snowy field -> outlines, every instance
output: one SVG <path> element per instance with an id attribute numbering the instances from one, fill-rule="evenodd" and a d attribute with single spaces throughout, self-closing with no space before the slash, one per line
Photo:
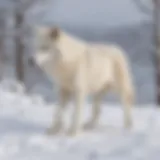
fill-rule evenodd
<path id="1" fill-rule="evenodd" d="M 93 130 L 86 130 L 80 135 L 74 138 L 68 137 L 64 134 L 50 137 L 44 133 L 51 123 L 52 117 L 54 110 L 54 104 L 47 105 L 40 96 L 32 95 L 27 95 L 20 86 L 17 86 L 13 81 L 3 81 L 0 85 L 0 160 L 55 160 L 120 160 L 159 160 L 160 152 L 160 112 L 156 106 L 150 105 L 141 107 L 136 105 L 133 109 L 133 115 L 134 125 L 131 130 L 125 130 L 123 127 L 123 113 L 120 105 L 115 104 L 104 104 L 102 108 L 100 126 Z M 87 105 L 84 113 L 86 122 L 89 116 L 90 105 Z M 66 116 L 66 121 L 68 125 L 71 110 L 71 106 L 68 107 L 68 116 Z"/>

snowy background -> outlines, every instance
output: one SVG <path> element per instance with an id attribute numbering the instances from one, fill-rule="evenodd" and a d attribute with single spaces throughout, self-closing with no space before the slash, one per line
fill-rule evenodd
<path id="1" fill-rule="evenodd" d="M 121 46 L 127 51 L 132 70 L 136 91 L 136 103 L 133 109 L 133 118 L 134 124 L 132 129 L 128 131 L 123 128 L 123 117 L 122 106 L 114 95 L 106 95 L 102 108 L 101 117 L 101 125 L 93 131 L 86 131 L 77 138 L 69 138 L 64 135 L 49 137 L 45 135 L 46 128 L 50 125 L 56 104 L 56 85 L 52 86 L 51 83 L 38 67 L 32 67 L 28 65 L 27 59 L 33 50 L 30 48 L 26 48 L 25 61 L 25 82 L 26 90 L 14 81 L 14 66 L 15 64 L 13 39 L 10 38 L 13 33 L 13 6 L 6 0 L 0 0 L 0 7 L 7 8 L 7 27 L 6 50 L 7 58 L 3 64 L 4 69 L 2 82 L 0 82 L 0 159 L 5 160 L 31 160 L 56 159 L 61 160 L 68 159 L 102 160 L 106 159 L 111 160 L 149 160 L 151 159 L 158 160 L 160 151 L 159 131 L 160 125 L 159 111 L 155 104 L 155 88 L 154 65 L 153 56 L 154 52 L 152 32 L 152 21 L 148 16 L 139 12 L 132 0 L 123 0 L 119 1 L 115 0 L 110 1 L 106 0 L 64 0 L 52 1 L 42 6 L 38 4 L 27 13 L 26 17 L 26 21 L 29 27 L 36 23 L 41 23 L 49 25 L 58 25 L 65 30 L 87 41 L 94 41 L 110 43 L 115 43 Z M 89 115 L 90 104 L 86 103 L 84 116 L 86 121 Z M 27 43 L 32 44 L 32 35 L 28 35 Z M 68 123 L 72 104 L 70 106 L 66 120 Z"/>

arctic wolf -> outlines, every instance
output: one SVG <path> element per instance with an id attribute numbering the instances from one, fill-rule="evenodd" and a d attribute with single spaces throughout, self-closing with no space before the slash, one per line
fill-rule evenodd
<path id="1" fill-rule="evenodd" d="M 51 134 L 59 132 L 63 127 L 63 122 L 65 107 L 70 98 L 73 98 L 74 102 L 74 112 L 72 116 L 71 125 L 67 133 L 70 135 L 75 135 L 79 134 L 82 128 L 82 113 L 86 96 L 91 95 L 93 96 L 93 102 L 92 115 L 90 119 L 84 126 L 87 127 L 95 127 L 98 123 L 99 118 L 100 114 L 100 104 L 104 94 L 110 91 L 114 91 L 119 95 L 123 105 L 124 115 L 124 123 L 126 127 L 130 127 L 132 123 L 131 112 L 131 107 L 133 103 L 134 99 L 134 91 L 131 74 L 127 60 L 126 56 L 123 50 L 118 47 L 113 45 L 109 45 L 88 43 L 73 36 L 61 29 L 57 27 L 51 27 L 40 26 L 36 28 L 36 51 L 34 56 L 34 60 L 39 66 L 48 76 L 51 80 L 55 81 L 55 82 L 59 89 L 59 105 L 57 108 L 54 118 L 55 120 L 51 127 L 48 129 L 48 133 Z"/>

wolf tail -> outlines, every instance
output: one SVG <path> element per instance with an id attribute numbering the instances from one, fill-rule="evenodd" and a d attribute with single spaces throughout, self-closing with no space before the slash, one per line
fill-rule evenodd
<path id="1" fill-rule="evenodd" d="M 124 52 L 120 49 L 115 48 L 114 56 L 115 68 L 116 77 L 118 82 L 119 91 L 120 91 L 123 97 L 123 94 L 126 98 L 126 95 L 128 100 L 131 104 L 135 100 L 134 87 L 132 82 L 132 78 L 130 73 L 131 73 L 128 62 L 127 63 L 127 58 Z"/>

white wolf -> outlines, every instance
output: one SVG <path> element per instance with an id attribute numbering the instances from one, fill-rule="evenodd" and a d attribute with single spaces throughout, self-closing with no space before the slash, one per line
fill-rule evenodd
<path id="1" fill-rule="evenodd" d="M 59 88 L 59 105 L 56 112 L 55 117 L 55 121 L 49 129 L 48 132 L 51 134 L 59 132 L 63 127 L 63 120 L 64 109 L 71 97 L 74 98 L 75 103 L 73 117 L 72 116 L 71 126 L 67 132 L 71 135 L 77 135 L 82 128 L 81 120 L 85 97 L 89 94 L 93 96 L 93 106 L 91 119 L 89 121 L 85 126 L 88 127 L 95 127 L 98 123 L 100 112 L 100 106 L 101 100 L 104 94 L 109 91 L 113 91 L 117 92 L 120 96 L 121 100 L 123 104 L 124 116 L 124 122 L 126 127 L 130 127 L 132 122 L 131 113 L 131 105 L 133 105 L 134 97 L 134 89 L 131 76 L 130 71 L 126 57 L 123 50 L 118 47 L 113 45 L 90 44 L 71 35 L 65 32 L 61 29 L 57 27 L 51 27 L 40 26 L 36 28 L 36 52 L 34 56 L 34 60 L 47 75 L 56 83 Z"/>

